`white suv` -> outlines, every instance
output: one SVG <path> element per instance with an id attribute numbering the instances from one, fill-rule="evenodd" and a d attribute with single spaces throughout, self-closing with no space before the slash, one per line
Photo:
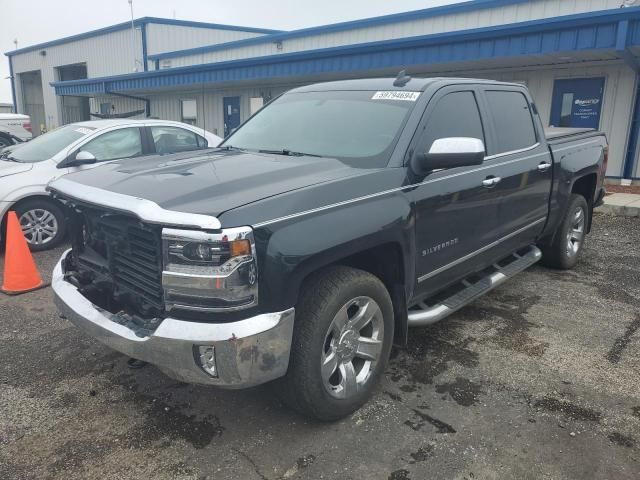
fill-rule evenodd
<path id="1" fill-rule="evenodd" d="M 4 220 L 9 210 L 16 210 L 23 232 L 32 250 L 43 250 L 55 247 L 64 237 L 66 220 L 59 205 L 45 190 L 46 185 L 52 180 L 68 173 L 97 166 L 104 162 L 125 159 L 133 161 L 138 157 L 155 154 L 167 154 L 215 147 L 221 142 L 221 138 L 197 127 L 177 122 L 157 120 L 127 120 L 116 119 L 83 122 L 67 125 L 40 136 L 26 143 L 10 147 L 0 154 L 0 219 Z"/>
<path id="2" fill-rule="evenodd" d="M 21 114 L 0 113 L 0 149 L 18 143 L 27 141 L 32 138 L 32 130 L 30 118 L 29 116 Z"/>

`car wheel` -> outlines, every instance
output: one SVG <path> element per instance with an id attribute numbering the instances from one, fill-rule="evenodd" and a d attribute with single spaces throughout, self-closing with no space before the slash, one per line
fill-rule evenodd
<path id="1" fill-rule="evenodd" d="M 56 247 L 64 238 L 66 227 L 66 219 L 61 208 L 52 201 L 35 199 L 33 200 L 28 200 L 18 204 L 15 209 L 23 232 L 29 246 L 32 251 L 41 251 Z"/>
<path id="2" fill-rule="evenodd" d="M 550 246 L 542 248 L 543 252 L 542 263 L 552 268 L 561 269 L 570 269 L 574 267 L 578 261 L 585 242 L 588 223 L 589 208 L 585 198 L 581 195 L 573 194 L 570 198 L 568 207 L 564 218 L 555 236 L 553 243 Z"/>
<path id="3" fill-rule="evenodd" d="M 336 420 L 354 412 L 367 401 L 386 367 L 391 349 L 394 326 L 392 301 L 383 283 L 377 277 L 367 272 L 337 265 L 315 274 L 306 282 L 296 309 L 296 316 L 289 369 L 278 391 L 285 404 L 310 417 L 325 421 Z"/>

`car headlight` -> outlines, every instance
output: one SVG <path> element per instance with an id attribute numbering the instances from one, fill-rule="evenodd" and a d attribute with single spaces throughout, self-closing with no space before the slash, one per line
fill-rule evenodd
<path id="1" fill-rule="evenodd" d="M 222 230 L 220 233 L 213 233 L 165 228 L 162 233 L 164 262 L 162 278 L 167 312 L 173 309 L 216 312 L 238 310 L 256 306 L 258 302 L 258 275 L 255 243 L 252 230 L 249 226 Z"/>

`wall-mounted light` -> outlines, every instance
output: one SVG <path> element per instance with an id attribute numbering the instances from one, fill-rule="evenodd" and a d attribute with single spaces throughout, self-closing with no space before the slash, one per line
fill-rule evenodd
<path id="1" fill-rule="evenodd" d="M 278 41 L 274 42 L 276 46 L 277 50 L 281 50 L 283 49 L 283 45 L 282 41 Z"/>
<path id="2" fill-rule="evenodd" d="M 42 57 L 45 57 L 47 54 L 46 50 L 43 50 L 39 52 Z"/>

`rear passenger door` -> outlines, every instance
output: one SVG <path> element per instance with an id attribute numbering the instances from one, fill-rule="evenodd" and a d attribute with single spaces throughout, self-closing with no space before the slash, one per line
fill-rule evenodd
<path id="1" fill-rule="evenodd" d="M 490 85 L 482 88 L 482 98 L 488 130 L 487 155 L 485 162 L 490 162 L 494 167 L 496 177 L 500 179 L 494 188 L 499 201 L 498 208 L 498 235 L 511 249 L 533 242 L 542 230 L 547 216 L 552 174 L 552 159 L 543 136 L 543 131 L 533 106 L 525 90 L 517 87 L 505 87 Z"/>

